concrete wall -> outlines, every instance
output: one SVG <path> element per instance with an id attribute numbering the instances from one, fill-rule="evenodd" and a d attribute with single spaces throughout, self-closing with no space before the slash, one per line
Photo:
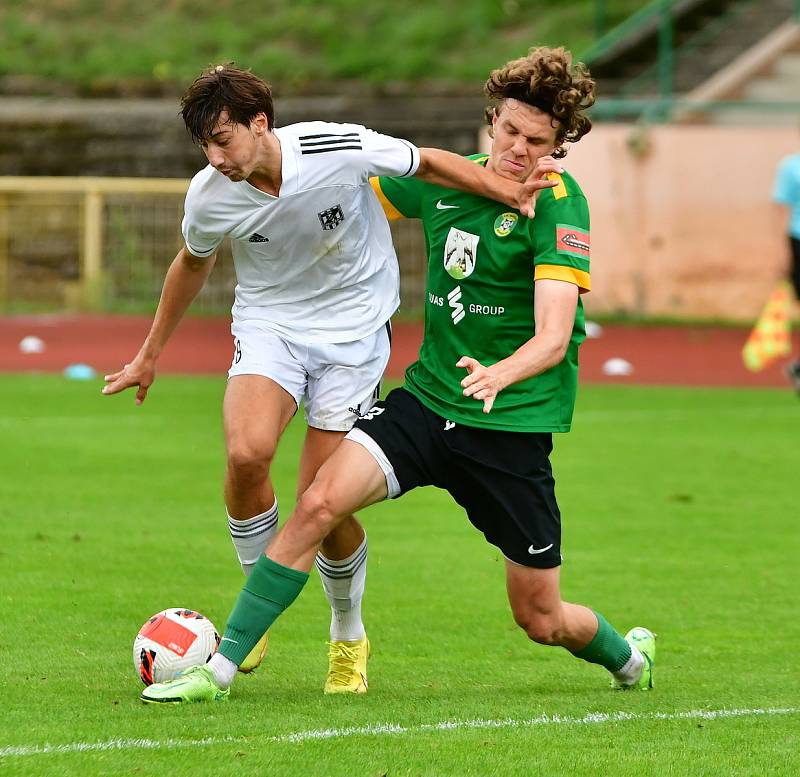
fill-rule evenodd
<path id="1" fill-rule="evenodd" d="M 98 100 L 38 98 L 3 98 L 0 110 L 0 175 L 51 176 L 190 177 L 205 164 L 204 156 L 191 142 L 180 117 L 178 99 Z M 302 121 L 317 120 L 360 123 L 382 132 L 404 138 L 423 146 L 444 147 L 463 154 L 474 153 L 477 131 L 481 123 L 485 102 L 478 92 L 474 97 L 442 96 L 432 98 L 411 96 L 377 98 L 350 96 L 276 99 L 276 121 L 279 126 Z"/>
<path id="2" fill-rule="evenodd" d="M 782 222 L 776 220 L 770 198 L 776 167 L 781 158 L 800 149 L 800 135 L 795 128 L 770 128 L 767 116 L 762 127 L 657 126 L 643 131 L 630 125 L 600 125 L 571 149 L 564 163 L 587 193 L 592 214 L 592 291 L 585 299 L 589 312 L 654 316 L 749 319 L 756 317 L 777 279 L 785 272 L 788 260 Z"/>

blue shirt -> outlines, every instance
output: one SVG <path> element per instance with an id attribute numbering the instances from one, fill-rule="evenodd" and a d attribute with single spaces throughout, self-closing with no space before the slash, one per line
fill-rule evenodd
<path id="1" fill-rule="evenodd" d="M 773 201 L 786 205 L 790 208 L 790 217 L 788 231 L 792 237 L 800 239 L 800 153 L 789 156 L 783 159 L 779 166 L 773 191 Z"/>

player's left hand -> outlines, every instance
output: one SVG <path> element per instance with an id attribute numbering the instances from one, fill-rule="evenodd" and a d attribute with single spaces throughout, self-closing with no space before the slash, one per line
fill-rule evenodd
<path id="1" fill-rule="evenodd" d="M 464 356 L 456 363 L 457 367 L 466 369 L 469 373 L 461 382 L 464 396 L 471 397 L 479 401 L 483 401 L 483 412 L 488 414 L 492 409 L 496 396 L 504 387 L 497 375 L 492 372 L 492 368 L 483 365 L 472 357 Z"/>

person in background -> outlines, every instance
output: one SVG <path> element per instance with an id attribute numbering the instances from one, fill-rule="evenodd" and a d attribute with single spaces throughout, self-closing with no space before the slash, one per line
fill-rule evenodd
<path id="1" fill-rule="evenodd" d="M 787 242 L 789 258 L 789 273 L 796 297 L 800 302 L 800 153 L 795 153 L 783 159 L 778 168 L 772 198 L 778 210 L 783 230 L 787 236 Z M 800 354 L 786 366 L 786 373 L 795 390 L 800 394 Z"/>

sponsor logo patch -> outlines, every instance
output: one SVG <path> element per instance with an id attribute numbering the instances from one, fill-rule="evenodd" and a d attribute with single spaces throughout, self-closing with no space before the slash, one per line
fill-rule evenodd
<path id="1" fill-rule="evenodd" d="M 589 232 L 571 225 L 561 224 L 556 225 L 556 252 L 582 258 L 590 258 L 590 239 Z"/>
<path id="2" fill-rule="evenodd" d="M 465 316 L 464 306 L 462 302 L 461 303 L 462 293 L 459 285 L 448 294 L 448 301 L 451 308 L 451 317 L 454 324 L 458 324 Z"/>
<path id="3" fill-rule="evenodd" d="M 504 237 L 510 234 L 516 226 L 518 221 L 518 214 L 511 212 L 506 212 L 501 214 L 500 214 L 494 223 L 494 232 L 499 237 Z"/>

